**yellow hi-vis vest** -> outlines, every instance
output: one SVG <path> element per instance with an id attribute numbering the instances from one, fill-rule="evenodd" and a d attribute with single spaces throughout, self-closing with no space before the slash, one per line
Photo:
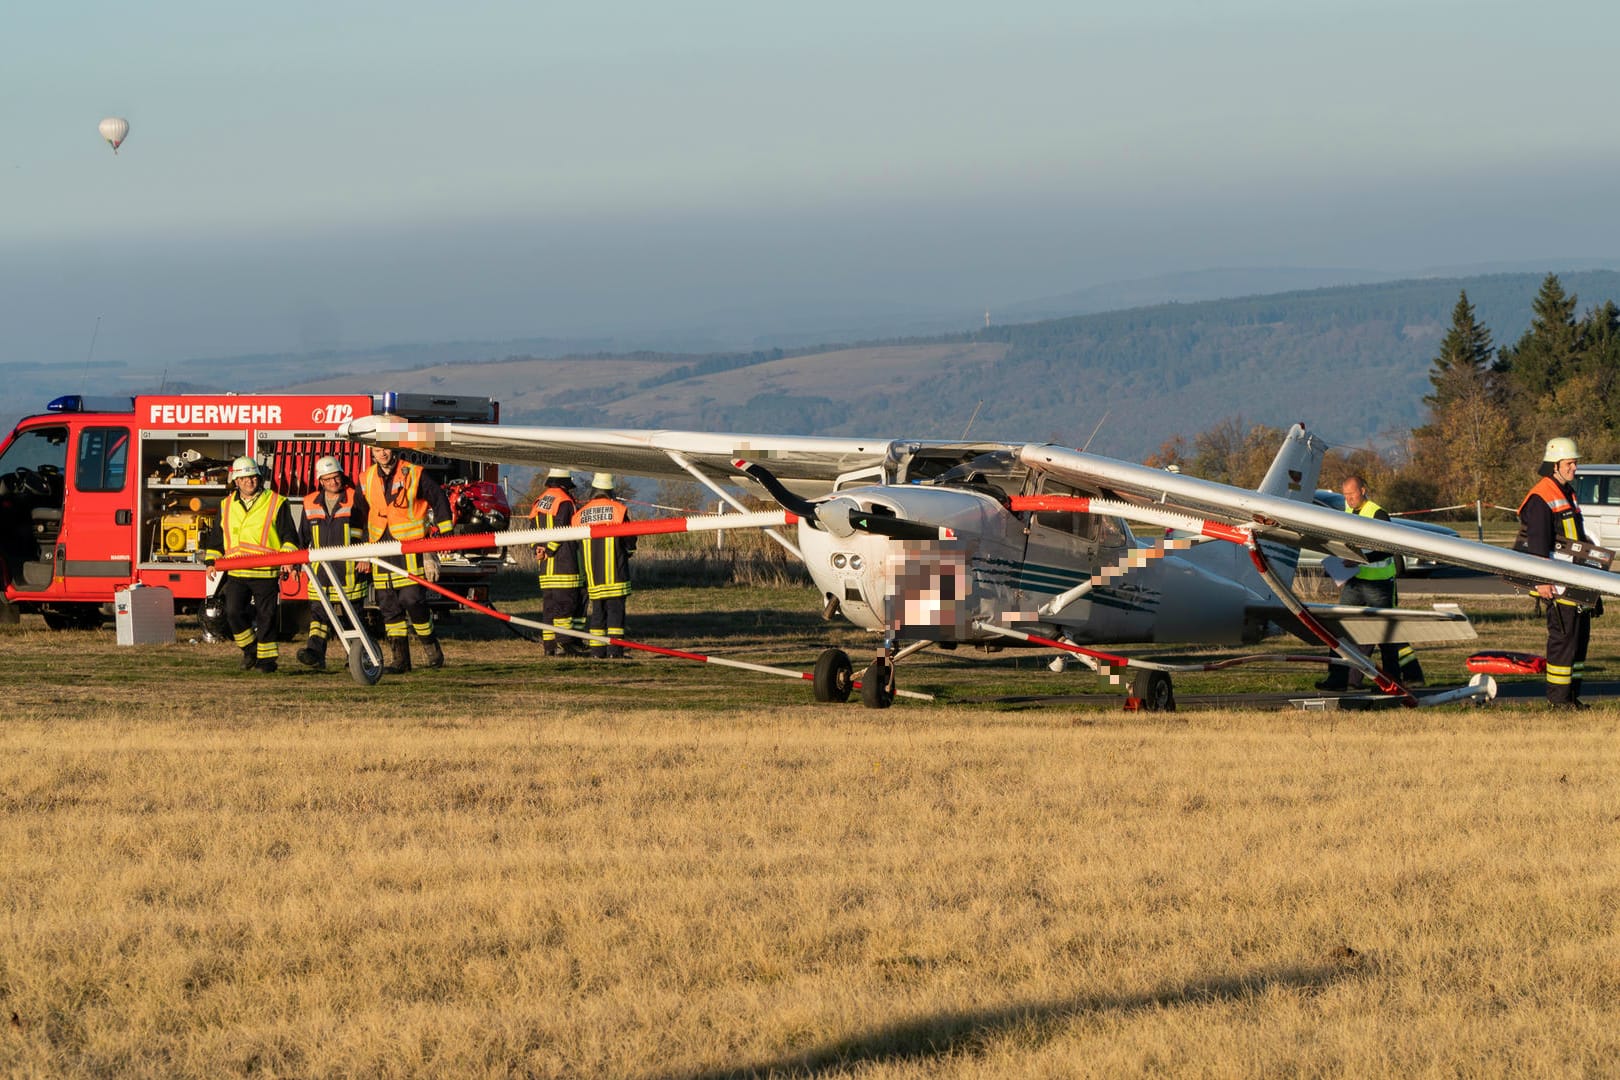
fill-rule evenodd
<path id="1" fill-rule="evenodd" d="M 1397 566 L 1393 555 L 1388 555 L 1384 559 L 1366 563 L 1358 571 L 1355 576 L 1358 580 L 1387 580 L 1397 576 Z M 1383 508 L 1369 499 L 1364 501 L 1357 511 L 1352 511 L 1346 506 L 1346 511 L 1371 519 Z"/>
<path id="2" fill-rule="evenodd" d="M 222 502 L 221 524 L 225 557 L 243 557 L 296 550 L 298 546 L 289 538 L 281 538 L 277 533 L 275 522 L 286 498 L 272 491 L 260 491 L 250 506 L 244 506 L 239 494 L 228 495 Z M 281 570 L 276 567 L 229 570 L 231 576 L 246 578 L 268 578 L 277 576 Z"/>

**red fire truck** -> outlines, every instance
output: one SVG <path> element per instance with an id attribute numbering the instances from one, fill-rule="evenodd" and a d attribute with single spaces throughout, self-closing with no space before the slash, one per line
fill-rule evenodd
<path id="1" fill-rule="evenodd" d="M 364 446 L 336 438 L 337 426 L 353 417 L 384 411 L 421 421 L 496 421 L 499 405 L 488 399 L 388 393 L 380 395 L 147 395 L 101 402 L 76 396 L 58 398 L 41 414 L 22 419 L 0 448 L 0 577 L 12 610 L 39 611 L 52 629 L 101 625 L 116 590 L 137 583 L 171 589 L 178 610 L 195 610 L 209 591 L 199 541 L 216 519 L 231 460 L 244 455 L 257 458 L 271 488 L 296 501 L 314 488 L 314 462 L 330 454 L 357 480 L 367 461 Z M 505 530 L 509 513 L 494 467 L 405 454 L 424 463 L 446 489 L 460 530 Z M 488 580 L 501 563 L 499 554 L 443 560 L 440 584 L 475 600 L 488 601 Z M 283 585 L 284 599 L 303 600 L 304 582 L 295 576 Z"/>

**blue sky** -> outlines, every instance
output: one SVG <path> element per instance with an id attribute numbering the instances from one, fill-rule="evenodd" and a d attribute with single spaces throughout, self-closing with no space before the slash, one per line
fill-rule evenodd
<path id="1" fill-rule="evenodd" d="M 1613 5 L 1235 0 L 1226 4 L 941 3 L 433 4 L 390 3 L 35 5 L 0 16 L 0 176 L 0 315 L 9 329 L 0 362 L 81 357 L 95 316 L 103 317 L 100 356 L 134 361 L 336 344 L 643 332 L 696 327 L 742 336 L 797 324 L 845 325 L 875 312 L 973 310 L 1118 279 L 1215 266 L 1348 266 L 1403 272 L 1439 265 L 1620 253 L 1612 196 L 1620 148 L 1612 130 L 1612 46 L 1620 21 Z M 126 115 L 132 134 L 116 158 L 96 136 L 97 120 Z"/>

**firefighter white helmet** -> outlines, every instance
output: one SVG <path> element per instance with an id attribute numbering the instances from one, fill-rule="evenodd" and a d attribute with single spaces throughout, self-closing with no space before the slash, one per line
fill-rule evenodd
<path id="1" fill-rule="evenodd" d="M 1581 457 L 1574 439 L 1569 437 L 1556 437 L 1549 440 L 1546 445 L 1543 461 L 1553 463 L 1566 460 L 1578 459 Z"/>
<path id="2" fill-rule="evenodd" d="M 315 479 L 320 480 L 332 475 L 342 473 L 342 466 L 335 457 L 327 456 L 318 460 L 315 467 Z"/>
<path id="3" fill-rule="evenodd" d="M 571 480 L 572 476 L 571 471 L 566 468 L 555 467 L 549 469 L 546 474 L 546 479 L 551 480 Z"/>
<path id="4" fill-rule="evenodd" d="M 593 475 L 592 484 L 593 489 L 608 491 L 612 491 L 615 485 L 613 474 L 606 472 L 598 472 Z"/>
<path id="5" fill-rule="evenodd" d="M 240 456 L 233 461 L 229 474 L 229 479 L 234 482 L 239 479 L 246 478 L 259 479 L 261 475 L 259 465 L 252 457 Z"/>

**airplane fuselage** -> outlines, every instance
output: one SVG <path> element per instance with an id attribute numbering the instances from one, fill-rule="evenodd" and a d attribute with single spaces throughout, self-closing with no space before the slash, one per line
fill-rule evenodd
<path id="1" fill-rule="evenodd" d="M 1233 643 L 1258 637 L 1262 628 L 1246 621 L 1245 609 L 1263 600 L 1243 552 L 1224 544 L 1143 559 L 1150 546 L 1136 539 L 1122 522 L 1089 514 L 1013 513 L 995 493 L 959 487 L 888 485 L 845 489 L 821 504 L 820 527 L 801 522 L 797 540 L 822 599 L 859 627 L 899 639 L 965 643 L 1006 641 L 974 625 L 989 622 L 1092 644 L 1162 641 Z M 938 539 L 901 539 L 837 526 L 843 511 L 931 523 L 943 531 Z M 1054 607 L 1055 602 L 1109 568 L 1131 565 L 1130 573 L 1106 574 L 1082 595 Z"/>

